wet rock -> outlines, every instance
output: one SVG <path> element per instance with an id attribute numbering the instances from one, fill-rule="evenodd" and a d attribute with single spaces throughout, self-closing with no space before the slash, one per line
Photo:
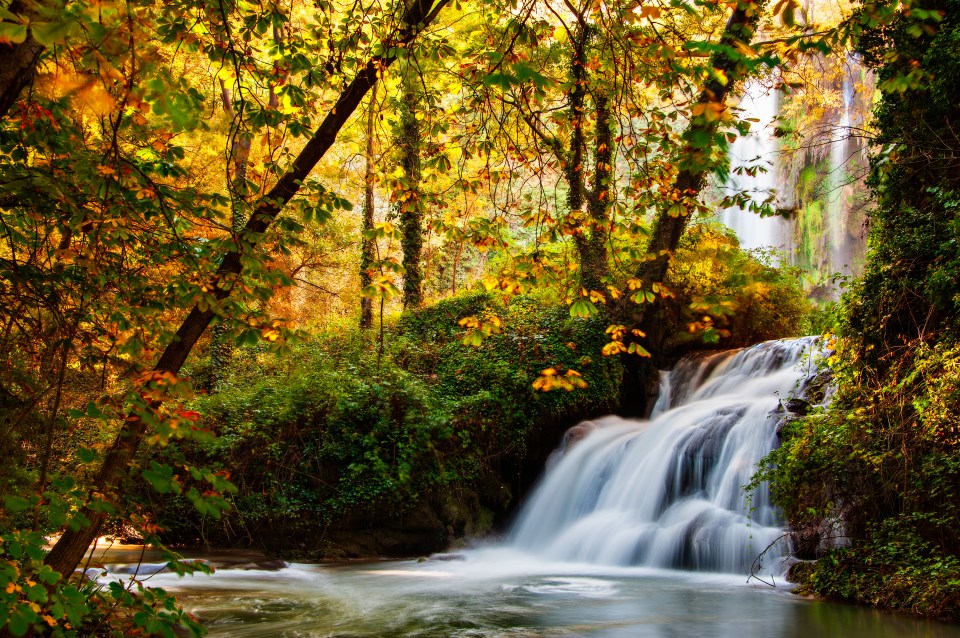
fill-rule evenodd
<path id="1" fill-rule="evenodd" d="M 465 561 L 466 559 L 465 555 L 454 553 L 442 553 L 440 554 L 435 554 L 430 557 L 429 556 L 429 560 L 436 561 Z"/>
<path id="2" fill-rule="evenodd" d="M 263 571 L 280 571 L 288 566 L 285 561 L 277 559 L 265 559 L 261 560 L 232 564 L 225 564 L 217 567 L 224 569 L 232 569 L 250 571 L 254 570 Z"/>
<path id="3" fill-rule="evenodd" d="M 133 575 L 135 574 L 140 577 L 161 573 L 169 571 L 168 563 L 135 563 L 133 564 L 120 564 L 112 565 L 109 571 L 114 574 Z"/>
<path id="4" fill-rule="evenodd" d="M 786 411 L 797 416 L 806 416 L 812 408 L 811 403 L 803 398 L 793 397 L 788 400 L 785 405 Z"/>
<path id="5" fill-rule="evenodd" d="M 794 550 L 792 555 L 801 560 L 813 560 L 817 558 L 821 543 L 821 531 L 818 526 L 812 525 L 807 525 L 791 532 L 791 538 Z"/>
<path id="6" fill-rule="evenodd" d="M 587 420 L 571 427 L 564 433 L 559 446 L 549 456 L 546 463 L 546 467 L 549 468 L 555 464 L 579 442 L 597 427 L 595 421 Z"/>

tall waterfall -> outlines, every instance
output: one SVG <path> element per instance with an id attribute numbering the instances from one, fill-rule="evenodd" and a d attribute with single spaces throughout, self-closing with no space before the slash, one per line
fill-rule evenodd
<path id="1" fill-rule="evenodd" d="M 829 248 L 829 263 L 832 270 L 846 274 L 854 274 L 856 262 L 863 250 L 862 242 L 856 241 L 861 230 L 857 226 L 856 214 L 857 206 L 857 189 L 863 185 L 856 177 L 858 172 L 863 172 L 862 147 L 854 131 L 854 107 L 856 96 L 855 76 L 860 70 L 859 64 L 849 56 L 845 64 L 840 87 L 841 104 L 838 109 L 838 123 L 831 133 L 829 158 L 830 174 L 827 183 L 827 241 Z"/>
<path id="2" fill-rule="evenodd" d="M 818 349 L 817 340 L 812 337 L 789 341 L 766 342 L 746 349 L 685 360 L 669 375 L 650 422 L 608 417 L 576 426 L 566 435 L 558 454 L 511 531 L 510 540 L 515 547 L 555 560 L 746 573 L 756 557 L 768 547 L 764 571 L 782 572 L 779 562 L 789 551 L 781 520 L 765 486 L 748 495 L 744 490 L 762 457 L 778 444 L 776 428 L 782 414 L 778 404 L 803 387 L 816 371 L 810 354 Z"/>
<path id="3" fill-rule="evenodd" d="M 851 54 L 841 61 L 824 61 L 827 70 L 820 82 L 824 102 L 808 109 L 807 119 L 784 145 L 775 136 L 776 123 L 786 100 L 785 131 L 797 117 L 797 105 L 779 91 L 768 86 L 772 81 L 755 79 L 746 83 L 738 106 L 740 119 L 752 121 L 750 133 L 735 140 L 729 148 L 730 176 L 719 188 L 726 195 L 747 194 L 755 206 L 773 197 L 775 207 L 791 211 L 789 219 L 778 216 L 763 218 L 751 211 L 748 205 L 726 207 L 718 212 L 717 217 L 735 232 L 743 249 L 773 248 L 784 256 L 783 261 L 803 270 L 811 287 L 822 297 L 836 297 L 835 283 L 829 282 L 833 274 L 857 275 L 861 271 L 866 247 L 866 213 L 870 201 L 864 181 L 867 168 L 865 150 L 858 137 L 872 104 L 873 79 Z"/>
<path id="4" fill-rule="evenodd" d="M 778 176 L 777 143 L 773 135 L 775 119 L 778 113 L 778 91 L 754 80 L 746 85 L 739 105 L 741 118 L 754 121 L 749 134 L 736 139 L 729 149 L 730 177 L 724 189 L 729 194 L 745 191 L 754 202 L 762 202 L 776 193 Z M 722 210 L 721 217 L 723 223 L 735 231 L 742 247 L 746 249 L 772 248 L 789 253 L 791 246 L 791 230 L 788 222 L 780 217 L 760 217 L 739 206 L 733 206 Z M 752 175 L 745 171 L 756 169 Z"/>

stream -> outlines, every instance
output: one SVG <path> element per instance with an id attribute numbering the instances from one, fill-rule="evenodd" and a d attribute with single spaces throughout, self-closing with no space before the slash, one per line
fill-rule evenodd
<path id="1" fill-rule="evenodd" d="M 290 564 L 278 570 L 222 568 L 211 575 L 180 577 L 168 572 L 146 577 L 144 583 L 178 593 L 183 605 L 206 624 L 212 637 L 364 638 L 369 637 L 594 637 L 685 638 L 814 637 L 875 638 L 911 636 L 935 638 L 960 637 L 960 627 L 899 616 L 856 607 L 813 601 L 795 595 L 779 579 L 773 587 L 735 575 L 543 561 L 512 549 L 472 549 L 447 560 L 371 562 L 347 564 Z M 111 565 L 112 571 L 130 571 L 119 565 Z"/>
<path id="2" fill-rule="evenodd" d="M 764 484 L 748 495 L 744 490 L 762 457 L 779 444 L 778 429 L 787 417 L 789 400 L 816 386 L 819 339 L 810 337 L 759 344 L 745 349 L 687 358 L 663 376 L 660 395 L 650 421 L 606 417 L 574 426 L 564 437 L 537 488 L 527 498 L 503 542 L 424 560 L 333 564 L 287 564 L 241 553 L 195 556 L 222 568 L 213 574 L 181 578 L 163 571 L 157 557 L 136 555 L 113 551 L 105 560 L 110 573 L 102 578 L 128 578 L 134 573 L 149 586 L 159 586 L 178 594 L 183 604 L 209 627 L 211 636 L 304 638 L 525 637 L 777 638 L 800 637 L 883 638 L 889 636 L 960 637 L 960 626 L 929 622 L 853 607 L 808 600 L 793 594 L 783 577 L 794 558 L 784 523 Z M 824 543 L 844 543 L 841 533 Z"/>

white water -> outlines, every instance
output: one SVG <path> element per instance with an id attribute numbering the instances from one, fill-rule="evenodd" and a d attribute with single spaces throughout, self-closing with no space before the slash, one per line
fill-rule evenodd
<path id="1" fill-rule="evenodd" d="M 749 495 L 741 487 L 749 482 L 761 458 L 778 445 L 776 427 L 782 415 L 776 408 L 816 372 L 809 352 L 817 348 L 815 338 L 763 343 L 747 349 L 684 361 L 667 379 L 652 422 L 609 417 L 577 426 L 577 434 L 547 472 L 528 504 L 523 508 L 510 535 L 511 546 L 548 560 L 739 573 L 748 573 L 755 558 L 768 548 L 762 572 L 780 573 L 789 550 L 779 514 L 771 504 L 766 486 Z"/>
<path id="2" fill-rule="evenodd" d="M 775 119 L 779 109 L 777 92 L 757 81 L 751 81 L 745 86 L 744 93 L 739 105 L 741 119 L 753 119 L 750 133 L 735 140 L 729 149 L 730 165 L 730 176 L 724 190 L 729 196 L 741 191 L 750 195 L 751 200 L 757 204 L 776 197 L 777 179 L 777 143 L 773 135 Z M 789 223 L 780 216 L 762 217 L 746 208 L 732 205 L 721 212 L 722 222 L 735 231 L 742 247 L 746 249 L 771 248 L 781 251 L 791 251 L 791 231 Z M 749 168 L 757 169 L 753 176 L 744 171 Z"/>

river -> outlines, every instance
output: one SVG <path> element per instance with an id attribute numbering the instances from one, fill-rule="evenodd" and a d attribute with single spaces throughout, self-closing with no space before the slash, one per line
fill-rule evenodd
<path id="1" fill-rule="evenodd" d="M 663 377 L 660 398 L 649 422 L 610 417 L 582 423 L 568 431 L 540 483 L 518 513 L 517 519 L 502 543 L 420 561 L 337 564 L 287 564 L 236 554 L 199 556 L 229 568 L 187 578 L 157 571 L 162 563 L 137 567 L 145 583 L 177 592 L 184 606 L 208 625 L 211 636 L 247 637 L 438 638 L 548 637 L 663 638 L 808 638 L 960 637 L 960 626 L 940 624 L 853 607 L 808 600 L 792 594 L 782 577 L 793 559 L 790 537 L 765 485 L 749 494 L 744 491 L 761 458 L 778 444 L 778 427 L 788 415 L 785 403 L 816 385 L 819 339 L 804 338 L 686 359 Z M 132 573 L 136 557 L 113 554 L 112 574 Z M 824 548 L 844 543 L 841 524 L 834 535 L 821 539 Z M 763 580 L 746 578 L 750 571 L 760 572 Z"/>
<path id="2" fill-rule="evenodd" d="M 372 562 L 348 564 L 291 564 L 278 570 L 220 569 L 213 574 L 182 577 L 163 572 L 146 578 L 145 584 L 177 592 L 184 606 L 207 625 L 213 637 L 363 638 L 518 637 L 691 638 L 810 637 L 877 638 L 910 636 L 934 638 L 960 637 L 960 627 L 848 606 L 809 600 L 795 595 L 780 581 L 773 587 L 735 575 L 548 562 L 514 550 L 497 548 L 466 551 L 450 560 Z"/>

